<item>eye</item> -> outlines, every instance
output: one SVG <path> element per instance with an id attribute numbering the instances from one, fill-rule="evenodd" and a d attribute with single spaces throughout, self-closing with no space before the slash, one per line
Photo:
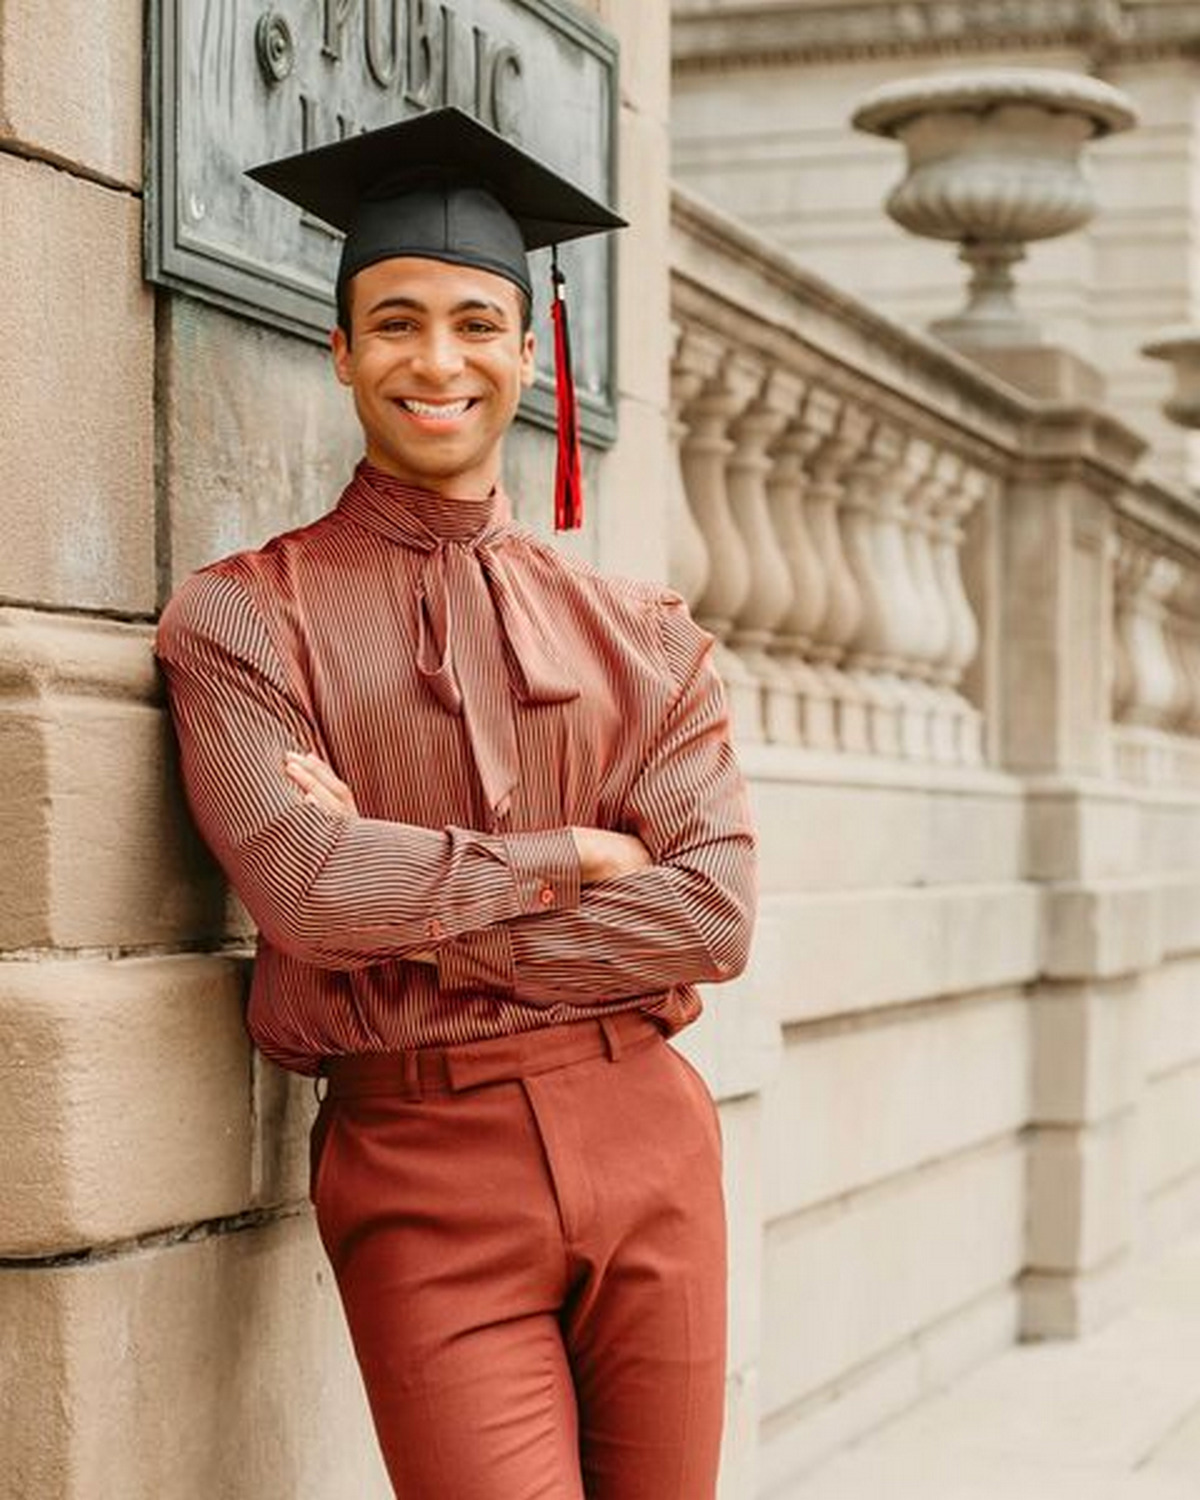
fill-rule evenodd
<path id="1" fill-rule="evenodd" d="M 471 318 L 461 325 L 462 330 L 467 336 L 480 337 L 491 335 L 500 331 L 497 324 L 493 321 L 485 318 Z"/>
<path id="2" fill-rule="evenodd" d="M 385 334 L 406 334 L 412 331 L 416 326 L 414 319 L 397 316 L 386 318 L 375 325 L 374 331 Z"/>

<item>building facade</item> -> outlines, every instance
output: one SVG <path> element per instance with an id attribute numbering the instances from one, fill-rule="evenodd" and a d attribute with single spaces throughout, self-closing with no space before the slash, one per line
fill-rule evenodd
<path id="1" fill-rule="evenodd" d="M 1093 229 L 1032 257 L 1021 291 L 1061 342 L 1105 369 L 1107 393 L 1032 396 L 914 326 L 956 300 L 961 274 L 942 247 L 898 241 L 879 207 L 898 149 L 847 134 L 844 120 L 871 81 L 944 65 L 944 52 L 873 33 L 895 9 L 949 29 L 952 6 L 677 6 L 598 0 L 585 9 L 619 41 L 618 205 L 632 222 L 616 253 L 617 442 L 588 452 L 590 524 L 576 545 L 609 570 L 671 579 L 716 638 L 761 828 L 764 899 L 752 964 L 681 1041 L 721 1099 L 732 1246 L 731 1361 L 722 1500 L 801 1495 L 803 1472 L 828 1452 L 1022 1337 L 1076 1337 L 1122 1307 L 1133 1268 L 1200 1222 L 1200 534 L 1185 442 L 1157 416 L 1163 372 L 1134 365 L 1136 341 L 1190 314 L 1188 132 L 1195 77 L 1186 35 L 1119 63 L 1144 125 L 1095 156 L 1110 175 Z M 304 339 L 144 280 L 145 35 L 141 4 L 69 0 L 51 13 L 9 4 L 0 23 L 0 258 L 4 271 L 0 470 L 9 544 L 0 554 L 0 733 L 9 790 L 0 801 L 0 1108 L 5 1210 L 0 1217 L 0 1494 L 3 1500 L 380 1500 L 388 1493 L 305 1193 L 312 1089 L 255 1059 L 241 1030 L 248 925 L 188 827 L 151 642 L 157 609 L 191 567 L 327 509 L 356 456 L 356 428 L 323 352 Z M 1083 24 L 1141 25 L 1185 6 L 1000 6 L 1061 18 L 1040 59 L 1091 67 Z M 553 454 L 532 425 L 517 433 L 508 479 L 526 520 L 542 525 Z M 1155 271 L 1127 248 L 1142 226 Z M 764 32 L 791 17 L 801 42 Z M 827 38 L 868 32 L 857 52 Z"/>

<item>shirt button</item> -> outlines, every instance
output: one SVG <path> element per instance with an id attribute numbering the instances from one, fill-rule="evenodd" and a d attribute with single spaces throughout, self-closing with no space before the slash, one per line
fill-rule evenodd
<path id="1" fill-rule="evenodd" d="M 554 888 L 548 885 L 544 885 L 540 890 L 538 899 L 543 907 L 550 907 L 555 902 L 555 893 Z"/>
<path id="2" fill-rule="evenodd" d="M 435 940 L 441 940 L 446 934 L 446 930 L 441 922 L 436 919 L 431 919 L 427 926 L 427 930 L 429 937 Z"/>

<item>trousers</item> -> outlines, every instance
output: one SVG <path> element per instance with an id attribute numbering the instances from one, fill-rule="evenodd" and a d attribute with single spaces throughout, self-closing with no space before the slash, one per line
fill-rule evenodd
<path id="1" fill-rule="evenodd" d="M 726 1249 L 719 1124 L 704 1081 L 646 1018 L 633 1013 L 464 1046 L 334 1060 L 312 1135 L 311 1188 L 319 1231 L 335 1277 L 396 1500 L 713 1500 L 725 1404 Z"/>

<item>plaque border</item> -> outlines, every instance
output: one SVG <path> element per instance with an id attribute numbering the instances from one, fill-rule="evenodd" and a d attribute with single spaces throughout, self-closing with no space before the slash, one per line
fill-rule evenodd
<path id="1" fill-rule="evenodd" d="M 146 281 L 326 348 L 328 336 L 314 327 L 301 310 L 312 307 L 312 298 L 279 280 L 260 275 L 196 246 L 183 243 L 179 232 L 176 153 L 178 96 L 176 9 L 188 0 L 146 0 L 146 108 L 144 113 L 143 272 Z M 608 203 L 617 202 L 619 170 L 620 59 L 618 39 L 596 19 L 567 0 L 507 0 L 566 35 L 598 59 L 608 84 Z M 595 447 L 610 448 L 617 437 L 616 409 L 619 386 L 617 336 L 618 256 L 610 235 L 608 246 L 607 366 L 603 396 L 580 390 L 578 396 L 580 438 Z M 517 418 L 551 431 L 557 426 L 553 381 L 541 374 L 533 387 L 523 394 Z M 252 295 L 256 287 L 268 295 L 265 301 Z"/>

